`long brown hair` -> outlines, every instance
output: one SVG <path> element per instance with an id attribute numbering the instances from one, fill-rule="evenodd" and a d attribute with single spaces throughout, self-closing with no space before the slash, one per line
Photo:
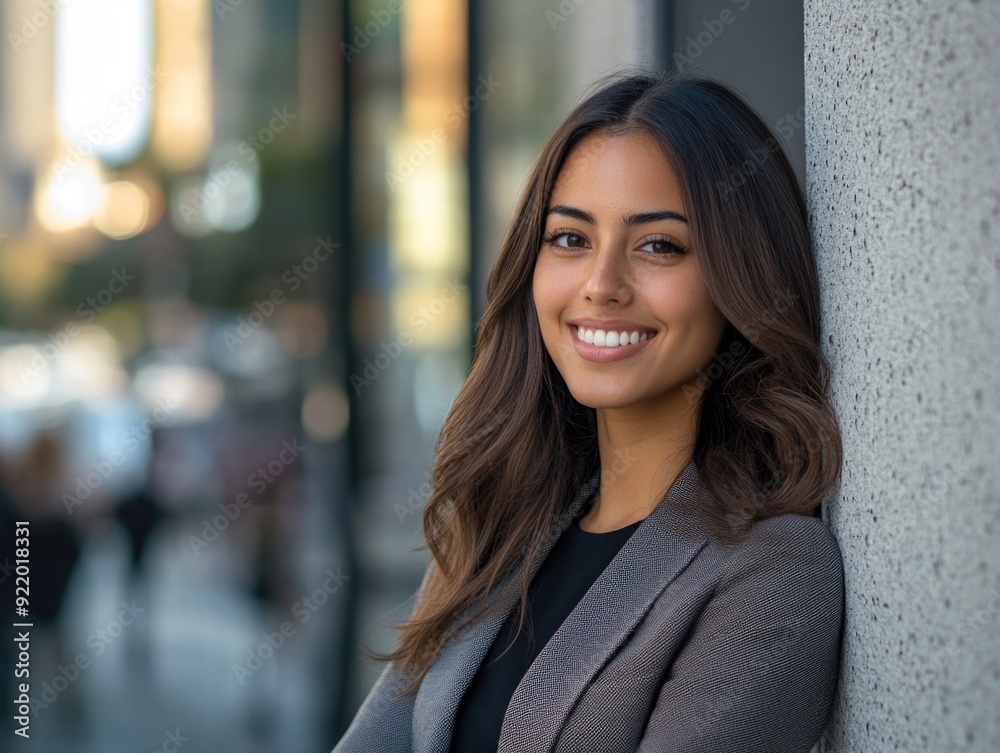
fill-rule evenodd
<path id="1" fill-rule="evenodd" d="M 599 88 L 569 113 L 548 141 L 537 160 L 486 283 L 486 310 L 478 325 L 478 340 L 468 378 L 454 401 L 436 443 L 430 495 L 423 513 L 424 535 L 434 558 L 411 619 L 403 623 L 398 649 L 388 654 L 364 653 L 380 661 L 394 660 L 411 680 L 405 692 L 413 695 L 445 641 L 460 628 L 498 614 L 500 602 L 481 608 L 494 586 L 518 564 L 525 562 L 519 609 L 523 621 L 530 575 L 555 522 L 579 488 L 600 467 L 595 411 L 574 399 L 543 345 L 530 289 L 550 195 L 568 152 L 594 133 L 648 132 L 660 143 L 683 188 L 685 207 L 709 292 L 728 323 L 710 367 L 702 375 L 698 430 L 693 455 L 700 477 L 715 498 L 701 510 L 708 527 L 725 545 L 738 540 L 756 521 L 784 513 L 815 514 L 840 474 L 841 438 L 836 416 L 828 400 L 829 368 L 820 347 L 819 290 L 803 194 L 796 175 L 771 129 L 736 93 L 712 79 L 677 73 L 658 75 L 644 72 L 613 75 L 597 83 Z"/>

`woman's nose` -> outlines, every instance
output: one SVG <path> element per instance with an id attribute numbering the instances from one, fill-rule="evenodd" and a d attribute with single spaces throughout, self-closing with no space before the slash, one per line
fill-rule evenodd
<path id="1" fill-rule="evenodd" d="M 615 301 L 621 304 L 627 303 L 631 297 L 631 289 L 627 279 L 627 271 L 623 252 L 617 243 L 604 243 L 595 247 L 588 265 L 583 290 L 583 295 L 595 303 L 600 304 L 610 301 Z"/>

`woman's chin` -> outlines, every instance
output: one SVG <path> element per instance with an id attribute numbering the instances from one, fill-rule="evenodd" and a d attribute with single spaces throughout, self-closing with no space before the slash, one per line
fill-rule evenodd
<path id="1" fill-rule="evenodd" d="M 571 385 L 570 391 L 574 398 L 581 404 L 594 409 L 612 409 L 629 408 L 640 402 L 642 397 L 637 392 L 624 390 L 619 387 L 604 389 L 598 389 L 591 386 L 574 389 Z"/>

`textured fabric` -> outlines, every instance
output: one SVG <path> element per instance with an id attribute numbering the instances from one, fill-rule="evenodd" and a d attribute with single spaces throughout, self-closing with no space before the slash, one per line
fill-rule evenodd
<path id="1" fill-rule="evenodd" d="M 819 518 L 787 514 L 764 520 L 739 546 L 722 547 L 689 508 L 690 501 L 707 493 L 691 460 L 658 506 L 639 526 L 538 655 L 518 685 L 506 713 L 497 753 L 808 753 L 822 731 L 831 708 L 838 675 L 844 604 L 843 564 L 837 541 Z M 392 663 L 387 665 L 333 753 L 447 753 L 457 706 L 507 616 L 500 615 L 463 631 L 445 644 L 413 699 L 396 696 L 404 682 Z M 545 555 L 600 484 L 595 473 L 552 528 Z M 518 568 L 490 595 L 512 609 L 517 598 Z"/>
<path id="2" fill-rule="evenodd" d="M 492 753 L 496 751 L 506 709 L 517 686 L 534 659 L 604 569 L 639 525 L 639 521 L 614 531 L 598 533 L 583 531 L 579 526 L 579 515 L 561 536 L 541 566 L 529 588 L 529 599 L 524 626 L 518 631 L 518 609 L 512 610 L 466 691 L 457 709 L 451 740 L 450 753 Z"/>

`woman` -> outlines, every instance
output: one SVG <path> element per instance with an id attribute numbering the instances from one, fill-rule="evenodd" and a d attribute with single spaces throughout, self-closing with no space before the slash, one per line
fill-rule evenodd
<path id="1" fill-rule="evenodd" d="M 816 513 L 841 471 L 840 433 L 828 397 L 828 366 L 821 351 L 818 286 L 803 197 L 794 171 L 768 128 L 740 98 L 717 82 L 682 75 L 614 77 L 570 113 L 544 147 L 490 275 L 474 363 L 441 431 L 423 523 L 432 558 L 396 651 L 376 658 L 391 660 L 333 753 L 412 751 L 419 753 L 531 752 L 808 752 L 823 730 L 836 688 L 843 609 L 843 570 L 838 544 Z"/>

